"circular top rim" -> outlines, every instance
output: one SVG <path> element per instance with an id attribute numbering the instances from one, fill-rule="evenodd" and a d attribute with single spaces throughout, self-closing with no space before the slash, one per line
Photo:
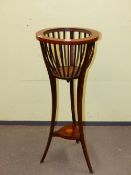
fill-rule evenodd
<path id="1" fill-rule="evenodd" d="M 37 32 L 36 33 L 36 39 L 40 41 L 52 44 L 60 44 L 69 45 L 82 44 L 86 43 L 95 42 L 97 39 L 98 41 L 99 36 L 99 32 L 93 29 L 86 28 L 70 27 L 59 27 L 55 28 L 46 28 L 41 30 Z M 53 38 L 45 36 L 46 33 L 52 32 L 56 32 L 59 31 L 73 31 L 84 32 L 90 34 L 90 36 L 84 38 L 76 39 L 65 39 Z"/>

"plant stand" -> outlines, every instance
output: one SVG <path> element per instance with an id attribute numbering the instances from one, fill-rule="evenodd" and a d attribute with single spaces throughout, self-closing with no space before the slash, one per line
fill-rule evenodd
<path id="1" fill-rule="evenodd" d="M 45 151 L 41 160 L 41 164 L 43 162 L 47 154 L 52 138 L 53 137 L 60 137 L 66 139 L 74 140 L 78 143 L 80 142 L 82 147 L 86 162 L 90 173 L 93 173 L 93 171 L 89 158 L 85 142 L 83 130 L 82 111 L 82 107 L 83 87 L 85 75 L 87 69 L 91 63 L 94 51 L 95 43 L 99 36 L 98 32 L 94 30 L 89 29 L 73 28 L 53 28 L 51 29 L 45 29 L 37 32 L 36 37 L 40 42 L 40 44 L 43 56 L 47 69 L 49 76 L 51 88 L 52 96 L 52 117 L 51 122 L 50 131 Z M 71 102 L 72 120 L 72 124 L 63 127 L 56 131 L 54 131 L 55 121 L 56 115 L 57 101 L 56 78 L 65 80 L 70 83 L 70 96 Z M 76 121 L 75 109 L 74 104 L 74 79 L 78 79 L 77 92 L 77 109 L 78 121 Z"/>

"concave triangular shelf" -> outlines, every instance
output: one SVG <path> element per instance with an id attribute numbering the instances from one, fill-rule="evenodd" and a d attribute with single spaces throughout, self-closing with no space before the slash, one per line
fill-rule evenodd
<path id="1" fill-rule="evenodd" d="M 69 124 L 71 125 L 67 125 L 61 128 L 56 131 L 53 132 L 53 136 L 65 138 L 64 139 L 76 140 L 79 140 L 80 138 L 79 130 L 77 126 L 74 124 Z"/>

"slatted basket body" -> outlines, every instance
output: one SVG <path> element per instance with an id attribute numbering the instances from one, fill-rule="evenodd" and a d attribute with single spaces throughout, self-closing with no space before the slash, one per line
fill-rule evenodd
<path id="1" fill-rule="evenodd" d="M 51 29 L 45 29 L 40 31 L 36 33 L 36 37 L 40 42 L 44 60 L 49 74 L 50 74 L 57 78 L 69 80 L 78 78 L 83 70 L 85 70 L 90 64 L 94 52 L 94 48 L 95 42 L 98 38 L 98 32 L 90 29 L 72 28 L 55 28 Z"/>

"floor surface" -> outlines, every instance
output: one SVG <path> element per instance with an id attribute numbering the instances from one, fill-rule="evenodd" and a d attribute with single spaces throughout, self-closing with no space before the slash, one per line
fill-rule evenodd
<path id="1" fill-rule="evenodd" d="M 72 141 L 59 138 L 53 138 L 50 148 L 44 163 L 42 164 L 39 163 L 44 150 L 46 144 L 49 131 L 49 127 L 45 126 L 0 126 L 0 175 L 86 175 L 90 174 L 87 167 L 82 151 L 81 144 L 76 144 L 75 141 Z M 86 142 L 88 146 L 88 150 L 90 158 L 94 171 L 94 175 L 131 175 L 131 127 L 125 126 L 89 126 L 85 128 L 85 134 Z"/>

